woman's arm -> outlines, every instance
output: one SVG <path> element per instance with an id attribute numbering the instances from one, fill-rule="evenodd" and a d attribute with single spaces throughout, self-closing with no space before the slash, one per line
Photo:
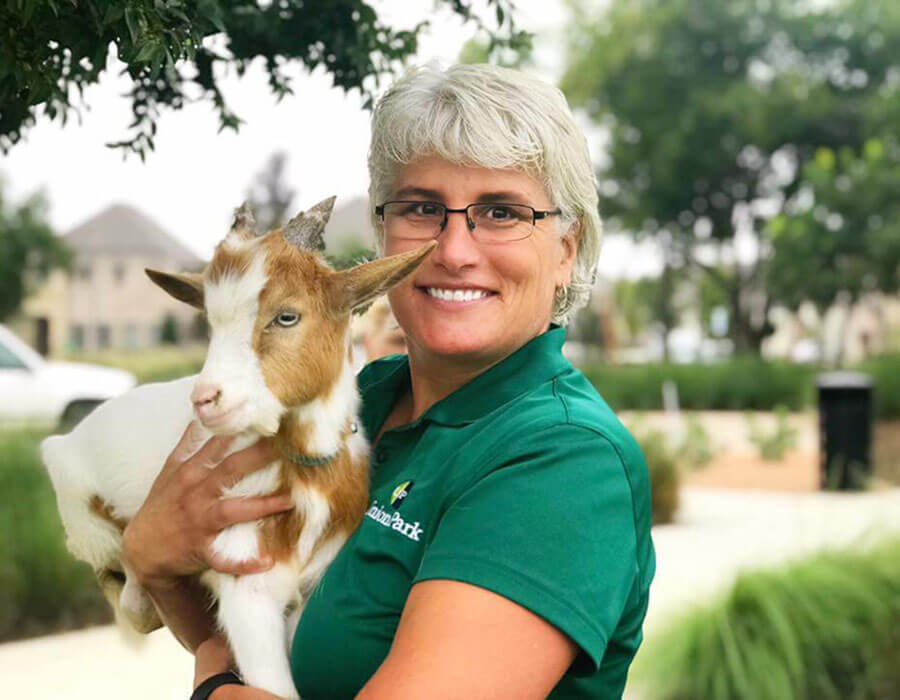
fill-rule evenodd
<path id="1" fill-rule="evenodd" d="M 506 598 L 479 587 L 451 580 L 429 580 L 415 584 L 410 591 L 390 652 L 375 674 L 357 696 L 358 700 L 437 700 L 514 698 L 521 700 L 546 698 L 576 657 L 578 647 L 570 638 L 542 618 Z M 195 668 L 195 687 L 207 678 L 232 666 L 231 656 L 224 641 L 214 636 L 197 650 Z M 210 700 L 277 700 L 277 696 L 252 687 L 227 685 L 213 692 Z"/>
<path id="2" fill-rule="evenodd" d="M 226 641 L 217 635 L 208 639 L 199 646 L 195 653 L 195 664 L 194 689 L 210 677 L 234 668 L 233 657 Z M 210 700 L 282 700 L 277 696 L 256 688 L 233 684 L 229 684 L 216 689 L 210 696 Z"/>
<path id="3" fill-rule="evenodd" d="M 192 651 L 213 634 L 214 627 L 205 592 L 194 577 L 209 567 L 224 573 L 241 574 L 254 573 L 268 569 L 273 564 L 267 557 L 241 562 L 231 562 L 212 550 L 211 543 L 222 529 L 239 522 L 251 521 L 293 507 L 289 495 L 222 499 L 220 493 L 248 474 L 269 464 L 276 457 L 267 441 L 262 440 L 225 458 L 231 437 L 215 437 L 203 443 L 202 431 L 192 422 L 167 460 L 139 511 L 126 527 L 123 537 L 122 560 L 155 602 L 164 621 L 179 641 Z"/>
<path id="4" fill-rule="evenodd" d="M 450 580 L 426 580 L 412 586 L 389 655 L 357 697 L 361 700 L 413 700 L 425 697 L 436 700 L 456 698 L 545 698 L 576 658 L 578 647 L 567 635 L 534 613 L 504 597 L 477 586 Z"/>

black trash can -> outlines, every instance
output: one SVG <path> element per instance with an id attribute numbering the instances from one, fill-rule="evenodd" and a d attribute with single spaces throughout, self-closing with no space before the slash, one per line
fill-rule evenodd
<path id="1" fill-rule="evenodd" d="M 821 488 L 832 490 L 846 490 L 863 488 L 872 471 L 871 452 L 873 425 L 873 387 L 871 377 L 859 372 L 838 371 L 821 374 L 817 378 L 820 435 L 820 466 Z"/>

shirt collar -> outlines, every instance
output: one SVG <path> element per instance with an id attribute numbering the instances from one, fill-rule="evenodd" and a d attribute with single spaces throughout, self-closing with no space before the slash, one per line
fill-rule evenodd
<path id="1" fill-rule="evenodd" d="M 401 428 L 411 428 L 426 420 L 446 425 L 457 426 L 473 422 L 557 376 L 572 366 L 561 352 L 565 337 L 565 329 L 552 323 L 548 331 L 532 339 L 507 357 L 429 408 L 419 419 Z M 363 421 L 370 438 L 383 423 L 398 396 L 410 386 L 408 357 L 404 355 L 390 359 L 392 364 L 365 386 L 361 387 L 363 394 Z"/>

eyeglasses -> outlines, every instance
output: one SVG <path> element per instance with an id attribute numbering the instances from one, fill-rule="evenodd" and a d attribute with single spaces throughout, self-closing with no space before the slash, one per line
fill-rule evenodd
<path id="1" fill-rule="evenodd" d="M 445 229 L 450 213 L 464 213 L 469 230 L 476 241 L 487 243 L 501 243 L 525 239 L 531 235 L 537 220 L 561 214 L 559 209 L 541 211 L 527 205 L 508 203 L 473 203 L 464 208 L 452 209 L 440 203 L 414 200 L 398 200 L 384 203 L 375 207 L 375 215 L 383 222 L 385 234 L 395 239 L 414 240 L 427 240 L 435 238 Z"/>

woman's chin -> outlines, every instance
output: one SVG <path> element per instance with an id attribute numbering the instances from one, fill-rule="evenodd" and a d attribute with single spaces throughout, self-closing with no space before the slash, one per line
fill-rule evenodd
<path id="1" fill-rule="evenodd" d="M 430 329 L 423 329 L 420 345 L 428 354 L 443 356 L 490 356 L 495 354 L 499 339 L 492 325 L 486 325 L 482 323 L 464 323 L 460 318 L 453 323 L 446 323 Z"/>

